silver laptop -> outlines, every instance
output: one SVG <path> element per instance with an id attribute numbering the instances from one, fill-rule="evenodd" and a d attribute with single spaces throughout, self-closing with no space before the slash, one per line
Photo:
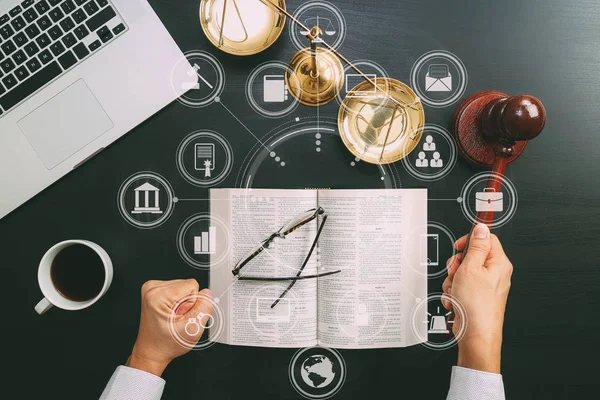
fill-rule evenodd
<path id="1" fill-rule="evenodd" d="M 173 72 L 175 63 L 184 57 L 146 0 L 0 0 L 0 219 L 52 183 L 90 158 L 183 93 L 185 85 L 190 86 L 190 77 L 185 71 Z"/>

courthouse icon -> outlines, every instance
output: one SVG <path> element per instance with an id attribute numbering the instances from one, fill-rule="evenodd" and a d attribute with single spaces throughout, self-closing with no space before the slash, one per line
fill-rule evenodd
<path id="1" fill-rule="evenodd" d="M 135 207 L 131 214 L 140 214 L 145 213 L 156 214 L 160 214 L 164 213 L 160 210 L 159 203 L 159 196 L 160 190 L 154 186 L 148 183 L 146 183 L 134 189 L 135 197 Z M 140 206 L 140 200 L 141 192 L 143 192 L 144 200 L 144 206 Z M 154 207 L 150 206 L 151 201 L 151 197 L 153 197 L 154 203 Z"/>

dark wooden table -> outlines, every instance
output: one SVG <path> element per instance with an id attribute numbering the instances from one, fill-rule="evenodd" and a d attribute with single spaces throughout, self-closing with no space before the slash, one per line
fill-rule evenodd
<path id="1" fill-rule="evenodd" d="M 532 94 L 543 100 L 548 112 L 548 128 L 507 171 L 518 190 L 519 206 L 516 216 L 497 232 L 515 268 L 506 317 L 502 367 L 508 399 L 575 399 L 600 391 L 597 374 L 600 291 L 600 186 L 597 179 L 600 166 L 599 128 L 600 120 L 600 2 L 593 0 L 510 0 L 498 1 L 334 0 L 347 20 L 348 33 L 341 50 L 350 59 L 370 59 L 382 65 L 391 76 L 408 83 L 411 66 L 421 54 L 431 50 L 448 50 L 462 58 L 470 78 L 465 97 L 480 90 L 495 89 L 514 94 Z M 135 171 L 152 170 L 168 178 L 180 197 L 205 198 L 208 191 L 190 186 L 177 172 L 174 153 L 181 139 L 196 129 L 212 129 L 228 137 L 237 158 L 233 172 L 220 187 L 232 187 L 244 156 L 256 141 L 218 105 L 192 110 L 175 102 L 79 169 L 0 221 L 2 303 L 6 306 L 1 332 L 4 368 L 2 390 L 12 399 L 97 399 L 115 367 L 125 362 L 135 339 L 138 324 L 140 287 L 145 280 L 195 277 L 205 287 L 209 276 L 186 265 L 176 251 L 175 234 L 182 221 L 202 208 L 195 203 L 179 204 L 169 221 L 156 230 L 139 230 L 124 222 L 116 206 L 116 194 L 122 182 Z M 176 360 L 166 372 L 165 399 L 228 399 L 232 398 L 299 399 L 288 379 L 288 364 L 295 350 L 216 346 Z M 405 349 L 341 351 L 349 369 L 346 384 L 335 398 L 445 398 L 451 367 L 456 361 L 456 349 L 438 352 L 417 346 Z M 114 261 L 115 279 L 108 295 L 91 309 L 75 313 L 53 310 L 39 317 L 32 308 L 41 297 L 37 282 L 37 267 L 40 257 L 53 243 L 70 238 L 86 238 L 104 246 Z M 286 32 L 272 48 L 254 57 L 236 58 L 212 48 L 198 24 L 198 1 L 151 0 L 153 7 L 183 50 L 207 50 L 219 58 L 228 74 L 223 98 L 233 112 L 259 136 L 296 116 L 314 116 L 316 110 L 303 107 L 279 121 L 257 115 L 244 100 L 243 89 L 250 70 L 266 60 L 287 61 L 295 50 Z M 479 171 L 461 160 L 446 179 L 428 184 L 415 180 L 398 164 L 403 187 L 427 187 L 432 198 L 456 197 L 465 181 Z M 445 224 L 458 236 L 471 227 L 455 203 L 430 203 L 430 219 Z M 426 107 L 426 122 L 449 127 L 454 106 L 438 109 Z M 321 168 L 349 157 L 342 145 L 334 142 L 316 165 Z M 295 176 L 295 184 L 304 186 L 332 184 L 334 177 L 316 174 L 313 167 L 306 176 Z M 321 108 L 322 117 L 337 117 L 336 103 Z M 429 281 L 429 292 L 439 291 L 440 280 Z M 313 154 L 288 154 L 312 162 Z M 294 10 L 302 1 L 290 0 L 287 9 Z M 264 177 L 262 185 L 278 185 Z"/>

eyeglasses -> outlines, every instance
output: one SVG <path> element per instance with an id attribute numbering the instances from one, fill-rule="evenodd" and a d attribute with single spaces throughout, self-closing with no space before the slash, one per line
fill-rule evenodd
<path id="1" fill-rule="evenodd" d="M 294 218 L 280 229 L 265 239 L 261 243 L 238 262 L 232 271 L 233 275 L 238 277 L 238 280 L 257 281 L 292 281 L 279 297 L 270 307 L 274 308 L 295 284 L 298 280 L 311 279 L 327 276 L 340 273 L 341 270 L 332 271 L 310 275 L 301 276 L 301 275 L 313 252 L 327 219 L 327 215 L 322 207 L 309 210 Z M 285 239 L 285 237 L 303 226 L 316 219 L 321 214 L 322 219 L 315 238 L 303 263 L 295 276 L 285 277 L 271 277 L 249 276 L 240 275 L 240 270 L 252 260 L 271 245 L 276 238 L 280 238 Z"/>

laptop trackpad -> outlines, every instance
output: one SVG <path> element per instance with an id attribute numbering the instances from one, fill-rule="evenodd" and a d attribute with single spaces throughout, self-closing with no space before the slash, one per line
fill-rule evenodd
<path id="1" fill-rule="evenodd" d="M 83 80 L 80 79 L 19 121 L 18 125 L 48 170 L 55 167 L 62 162 L 113 127 L 112 122 Z"/>

